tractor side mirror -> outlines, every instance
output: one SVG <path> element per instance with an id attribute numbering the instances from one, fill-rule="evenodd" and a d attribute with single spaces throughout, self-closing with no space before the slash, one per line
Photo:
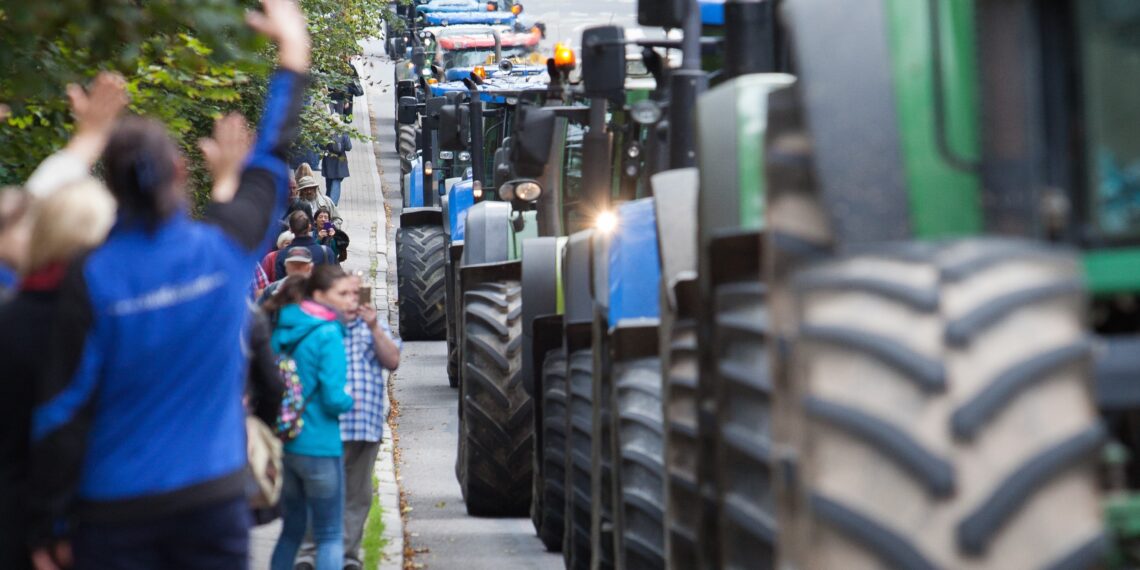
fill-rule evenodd
<path id="1" fill-rule="evenodd" d="M 424 119 L 426 124 L 424 129 L 438 129 L 440 112 L 446 103 L 446 97 L 433 97 L 428 99 L 425 103 Z"/>
<path id="2" fill-rule="evenodd" d="M 466 150 L 467 142 L 471 140 L 471 109 L 469 103 L 461 102 L 458 107 L 458 128 L 460 143 L 463 148 L 455 150 Z"/>
<path id="3" fill-rule="evenodd" d="M 581 73 L 585 94 L 589 97 L 609 98 L 618 95 L 623 91 L 626 77 L 626 65 L 624 31 L 620 26 L 599 26 L 585 29 L 582 36 L 582 69 Z"/>
<path id="4" fill-rule="evenodd" d="M 509 158 L 515 172 L 519 176 L 536 178 L 542 175 L 549 160 L 556 119 L 554 112 L 548 109 L 529 104 L 519 105 L 514 126 L 510 137 L 512 141 Z"/>
<path id="5" fill-rule="evenodd" d="M 439 108 L 439 126 L 438 135 L 439 149 L 449 151 L 460 151 L 464 150 L 463 140 L 460 133 L 460 109 L 458 98 L 449 96 L 446 103 Z"/>
<path id="6" fill-rule="evenodd" d="M 512 143 L 512 137 L 508 136 L 503 139 L 502 144 L 495 152 L 494 157 L 494 170 L 493 175 L 494 187 L 498 188 L 513 177 L 510 159 L 510 151 Z"/>
<path id="7" fill-rule="evenodd" d="M 413 96 L 400 97 L 398 109 L 398 122 L 403 125 L 410 125 L 415 124 L 418 114 L 418 100 Z"/>
<path id="8" fill-rule="evenodd" d="M 687 12 L 688 2 L 684 0 L 638 0 L 638 25 L 647 26 L 680 29 L 683 25 Z"/>
<path id="9" fill-rule="evenodd" d="M 423 47 L 417 47 L 413 49 L 412 58 L 412 62 L 417 68 L 421 68 L 425 65 L 426 61 L 426 53 Z"/>

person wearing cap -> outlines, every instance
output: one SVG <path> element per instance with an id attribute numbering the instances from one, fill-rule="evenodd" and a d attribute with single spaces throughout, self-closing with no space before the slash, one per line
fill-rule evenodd
<path id="1" fill-rule="evenodd" d="M 287 277 L 295 275 L 307 278 L 311 275 L 314 266 L 312 254 L 309 249 L 303 246 L 290 246 L 284 254 L 284 273 L 281 278 L 269 284 L 264 290 L 258 301 L 259 306 L 275 294 L 281 284 Z"/>
<path id="2" fill-rule="evenodd" d="M 298 180 L 299 196 L 299 201 L 311 212 L 310 219 L 314 216 L 316 212 L 323 208 L 329 211 L 333 223 L 339 230 L 343 222 L 335 203 L 327 196 L 320 192 L 318 183 L 314 177 L 305 176 Z"/>
<path id="3" fill-rule="evenodd" d="M 337 264 L 337 259 L 335 254 L 329 247 L 321 245 L 313 236 L 311 219 L 304 211 L 296 211 L 289 215 L 290 230 L 295 236 L 291 247 L 304 247 L 309 250 L 312 262 L 317 265 L 326 264 Z M 279 277 L 286 275 L 285 266 L 285 259 L 287 255 L 284 249 L 278 254 L 275 266 L 275 275 Z"/>

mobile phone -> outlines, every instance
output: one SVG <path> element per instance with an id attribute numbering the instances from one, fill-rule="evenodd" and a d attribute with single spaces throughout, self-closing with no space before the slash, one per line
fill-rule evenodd
<path id="1" fill-rule="evenodd" d="M 359 293 L 360 295 L 360 303 L 363 305 L 372 305 L 372 286 L 362 286 Z"/>
<path id="2" fill-rule="evenodd" d="M 330 222 L 326 222 L 323 227 L 325 231 L 331 230 L 334 228 L 334 224 Z"/>

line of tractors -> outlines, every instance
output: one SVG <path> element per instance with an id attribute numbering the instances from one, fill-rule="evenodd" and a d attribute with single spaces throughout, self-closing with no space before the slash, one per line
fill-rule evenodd
<path id="1" fill-rule="evenodd" d="M 403 35 L 393 34 L 404 202 L 397 239 L 400 327 L 404 340 L 447 340 L 449 383 L 458 389 L 459 439 L 456 472 L 471 516 L 531 516 L 540 539 L 572 568 L 1081 568 L 1140 565 L 1140 505 L 1133 496 L 1140 472 L 1129 458 L 1140 443 L 1140 19 L 1140 3 L 1123 0 L 639 0 L 638 24 L 675 30 L 659 39 L 628 40 L 620 26 L 597 26 L 583 32 L 578 53 L 559 43 L 551 57 L 534 56 L 543 27 L 520 23 L 518 5 L 474 2 L 468 13 L 514 14 L 502 23 L 449 16 L 474 28 L 452 30 L 431 4 L 402 7 Z M 459 45 L 486 50 L 468 58 L 447 54 Z"/>

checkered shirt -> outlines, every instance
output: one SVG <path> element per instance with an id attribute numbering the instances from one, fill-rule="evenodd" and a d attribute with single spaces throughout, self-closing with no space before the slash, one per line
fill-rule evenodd
<path id="1" fill-rule="evenodd" d="M 344 340 L 346 349 L 347 363 L 347 384 L 354 401 L 353 409 L 340 417 L 342 441 L 363 441 L 376 442 L 382 439 L 385 421 L 384 414 L 386 393 L 383 369 L 376 354 L 372 335 L 367 324 L 359 317 L 347 324 L 347 333 Z M 382 318 L 379 322 L 384 334 L 392 337 L 388 324 Z"/>

